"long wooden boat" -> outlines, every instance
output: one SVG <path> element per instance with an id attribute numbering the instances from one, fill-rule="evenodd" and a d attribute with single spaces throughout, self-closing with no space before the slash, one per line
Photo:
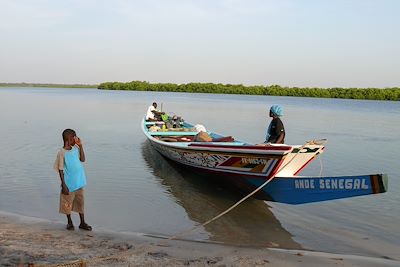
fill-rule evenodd
<path id="1" fill-rule="evenodd" d="M 229 142 L 195 142 L 194 137 L 199 133 L 192 130 L 194 125 L 184 122 L 181 128 L 152 131 L 156 122 L 149 122 L 142 120 L 142 130 L 156 151 L 168 159 L 197 171 L 203 172 L 214 178 L 221 178 L 245 193 L 253 191 L 269 179 L 273 178 L 269 184 L 262 188 L 255 196 L 260 199 L 293 204 L 298 204 L 380 193 L 386 192 L 388 177 L 384 174 L 365 175 L 334 177 L 312 177 L 298 176 L 299 172 L 324 151 L 324 145 L 317 142 L 311 142 L 304 145 L 279 145 L 259 146 L 236 140 Z M 214 140 L 223 137 L 213 132 L 207 132 Z"/>

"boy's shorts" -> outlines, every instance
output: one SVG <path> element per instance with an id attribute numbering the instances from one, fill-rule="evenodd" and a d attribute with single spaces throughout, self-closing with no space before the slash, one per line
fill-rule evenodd
<path id="1" fill-rule="evenodd" d="M 71 192 L 67 195 L 60 193 L 60 201 L 59 212 L 63 214 L 69 215 L 72 211 L 84 214 L 84 192 L 83 188 L 80 189 L 76 191 L 72 192 Z"/>

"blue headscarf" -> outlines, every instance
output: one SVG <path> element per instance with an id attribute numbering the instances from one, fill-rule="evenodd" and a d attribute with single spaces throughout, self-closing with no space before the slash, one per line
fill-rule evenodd
<path id="1" fill-rule="evenodd" d="M 270 108 L 270 112 L 274 115 L 278 117 L 284 116 L 283 115 L 283 110 L 281 106 L 277 105 L 274 105 Z M 271 135 L 271 129 L 272 123 L 270 123 L 267 129 L 266 134 L 266 141 L 268 141 L 268 140 Z"/>
<path id="2" fill-rule="evenodd" d="M 270 109 L 271 113 L 276 116 L 279 117 L 283 116 L 283 110 L 281 106 L 277 105 L 273 105 Z"/>

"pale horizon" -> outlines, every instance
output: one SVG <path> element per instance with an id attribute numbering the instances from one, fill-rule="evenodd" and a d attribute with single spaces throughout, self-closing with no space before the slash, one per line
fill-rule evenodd
<path id="1" fill-rule="evenodd" d="M 313 0 L 297 1 L 293 0 L 271 1 L 252 0 L 188 1 L 181 0 L 163 1 L 93 1 L 16 1 L 2 0 L 0 4 L 0 83 L 96 84 L 115 81 L 124 82 L 136 80 L 154 83 L 175 83 L 204 82 L 251 85 L 277 85 L 295 87 L 374 87 L 383 88 L 400 86 L 400 37 L 398 33 L 400 1 L 388 0 L 317 1 Z"/>

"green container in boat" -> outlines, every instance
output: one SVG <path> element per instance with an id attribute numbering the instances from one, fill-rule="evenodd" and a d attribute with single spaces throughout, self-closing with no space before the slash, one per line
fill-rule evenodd
<path id="1" fill-rule="evenodd" d="M 166 122 L 168 119 L 168 115 L 166 114 L 162 114 L 161 117 L 162 121 Z"/>

